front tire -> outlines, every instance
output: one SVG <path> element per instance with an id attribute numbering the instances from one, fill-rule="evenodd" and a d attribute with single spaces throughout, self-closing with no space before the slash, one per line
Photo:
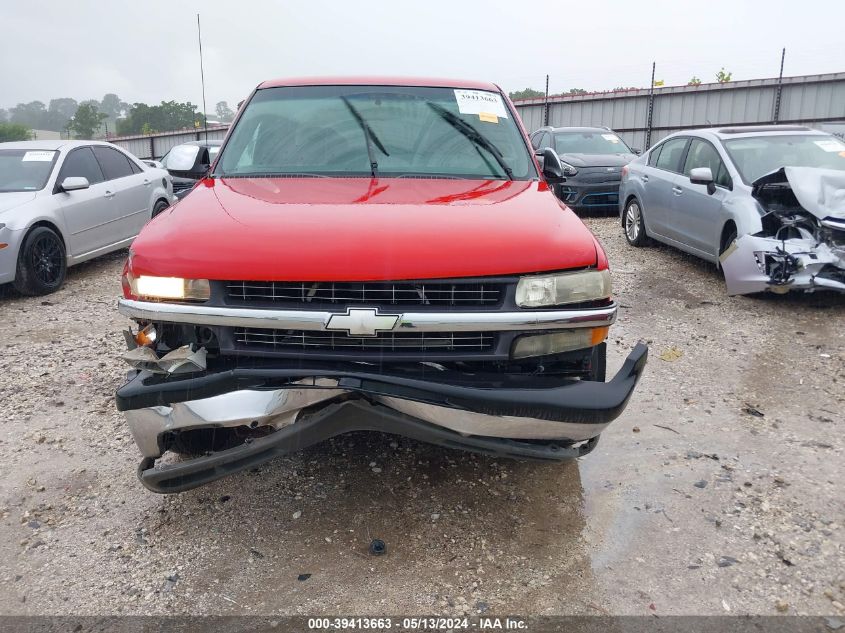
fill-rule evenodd
<path id="1" fill-rule="evenodd" d="M 58 234 L 48 227 L 40 226 L 33 229 L 25 238 L 19 253 L 14 284 L 15 289 L 22 294 L 31 296 L 44 295 L 54 292 L 60 288 L 64 282 L 66 275 L 67 260 L 64 244 Z"/>
<path id="2" fill-rule="evenodd" d="M 627 242 L 634 247 L 641 247 L 647 244 L 648 238 L 646 233 L 641 205 L 637 199 L 631 199 L 626 205 L 623 217 L 623 226 Z"/>
<path id="3" fill-rule="evenodd" d="M 169 203 L 164 200 L 158 200 L 154 205 L 151 215 L 151 219 L 155 217 L 169 207 Z"/>

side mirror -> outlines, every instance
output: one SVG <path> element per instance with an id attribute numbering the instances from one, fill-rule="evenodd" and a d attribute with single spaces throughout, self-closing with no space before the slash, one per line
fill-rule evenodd
<path id="1" fill-rule="evenodd" d="M 168 156 L 167 165 L 167 170 L 174 176 L 198 180 L 204 177 L 208 171 L 210 165 L 203 162 L 200 147 L 196 145 L 179 145 L 172 148 Z"/>
<path id="2" fill-rule="evenodd" d="M 141 161 L 144 163 L 148 166 L 152 168 L 163 168 L 163 164 L 161 162 L 154 160 L 145 160 Z"/>
<path id="3" fill-rule="evenodd" d="M 631 152 L 636 155 L 638 155 L 638 156 L 642 154 L 642 149 L 638 148 L 631 148 Z"/>
<path id="4" fill-rule="evenodd" d="M 563 168 L 560 159 L 553 148 L 547 147 L 537 151 L 542 152 L 541 159 L 542 172 L 547 181 L 552 182 L 560 182 L 564 179 Z"/>
<path id="5" fill-rule="evenodd" d="M 707 188 L 708 194 L 712 195 L 716 191 L 714 180 L 711 169 L 708 167 L 700 167 L 691 169 L 689 177 L 692 184 L 705 185 Z"/>
<path id="6" fill-rule="evenodd" d="M 86 189 L 90 187 L 89 181 L 84 177 L 67 177 L 62 181 L 60 186 L 62 191 L 67 192 Z"/>

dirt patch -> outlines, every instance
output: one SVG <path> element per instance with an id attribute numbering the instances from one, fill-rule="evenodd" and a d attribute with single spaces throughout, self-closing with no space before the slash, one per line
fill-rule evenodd
<path id="1" fill-rule="evenodd" d="M 638 340 L 648 341 L 652 352 L 646 374 L 625 415 L 610 427 L 592 455 L 577 462 L 548 466 L 479 457 L 380 434 L 351 434 L 179 496 L 162 497 L 146 492 L 134 478 L 139 456 L 112 399 L 126 369 L 118 359 L 126 322 L 116 311 L 122 255 L 109 256 L 73 269 L 63 290 L 46 298 L 22 298 L 5 289 L 0 304 L 0 400 L 5 404 L 0 453 L 0 610 L 3 614 L 228 613 L 268 614 L 547 613 L 588 614 L 775 613 L 777 600 L 791 613 L 840 614 L 845 601 L 842 413 L 845 409 L 845 300 L 837 296 L 728 297 L 716 268 L 666 247 L 629 248 L 614 217 L 586 220 L 606 247 L 614 272 L 614 291 L 622 307 L 609 341 L 609 372 L 615 371 Z M 374 537 L 387 543 L 387 555 L 372 557 L 367 548 Z M 682 353 L 665 362 L 658 355 L 672 347 Z"/>

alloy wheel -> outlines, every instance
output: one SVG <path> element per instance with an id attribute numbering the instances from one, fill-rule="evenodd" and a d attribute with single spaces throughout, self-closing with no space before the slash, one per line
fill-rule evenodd
<path id="1" fill-rule="evenodd" d="M 52 235 L 43 235 L 36 240 L 31 247 L 30 256 L 33 271 L 39 282 L 47 286 L 55 285 L 60 281 L 62 273 L 62 249 L 56 237 Z"/>
<path id="2" fill-rule="evenodd" d="M 625 227 L 626 235 L 631 243 L 636 242 L 640 235 L 642 218 L 640 208 L 637 202 L 632 202 L 627 206 L 625 221 Z"/>

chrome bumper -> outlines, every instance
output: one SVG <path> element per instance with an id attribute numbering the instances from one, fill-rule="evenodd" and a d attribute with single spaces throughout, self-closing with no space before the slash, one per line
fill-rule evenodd
<path id="1" fill-rule="evenodd" d="M 394 331 L 412 330 L 420 332 L 469 331 L 524 331 L 608 326 L 616 322 L 617 304 L 600 308 L 568 310 L 529 310 L 506 312 L 407 312 L 398 316 Z M 331 317 L 344 312 L 258 309 L 153 302 L 125 299 L 119 301 L 119 313 L 137 320 L 208 326 L 239 327 L 262 329 L 325 330 Z"/>
<path id="2" fill-rule="evenodd" d="M 283 389 L 272 391 L 242 390 L 198 400 L 126 411 L 125 415 L 133 438 L 144 457 L 158 457 L 162 454 L 161 441 L 165 433 L 201 428 L 249 426 L 254 427 L 270 426 L 277 430 L 295 424 L 304 409 L 322 403 L 327 403 L 354 392 L 327 386 L 323 388 Z M 575 423 L 505 415 L 499 416 L 462 410 L 386 396 L 372 396 L 369 401 L 383 405 L 392 410 L 466 436 L 480 436 L 498 438 L 540 440 L 583 441 L 599 435 L 610 422 L 592 423 Z"/>
<path id="3" fill-rule="evenodd" d="M 647 358 L 647 346 L 638 343 L 612 381 L 607 383 L 526 376 L 495 375 L 485 378 L 474 374 L 472 382 L 435 371 L 430 378 L 398 373 L 377 373 L 370 368 L 354 364 L 336 368 L 274 367 L 237 367 L 216 373 L 176 379 L 165 378 L 138 371 L 116 394 L 117 407 L 125 413 L 134 439 L 145 457 L 157 457 L 163 453 L 165 434 L 198 428 L 243 426 L 288 429 L 295 434 L 298 426 L 335 400 L 354 401 L 395 412 L 466 437 L 505 438 L 513 440 L 550 440 L 576 443 L 598 436 L 625 408 L 644 369 Z"/>

